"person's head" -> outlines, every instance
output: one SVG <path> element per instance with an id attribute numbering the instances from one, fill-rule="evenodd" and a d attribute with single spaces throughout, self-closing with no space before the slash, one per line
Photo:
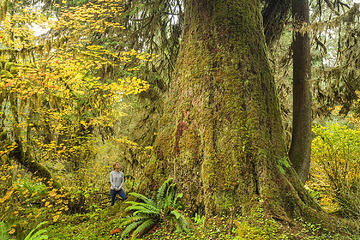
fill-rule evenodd
<path id="1" fill-rule="evenodd" d="M 117 161 L 115 164 L 114 162 L 113 169 L 117 171 L 120 169 L 120 165 Z"/>

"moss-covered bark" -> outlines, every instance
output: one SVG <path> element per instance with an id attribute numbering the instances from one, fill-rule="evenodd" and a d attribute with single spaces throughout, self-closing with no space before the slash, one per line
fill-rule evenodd
<path id="1" fill-rule="evenodd" d="M 61 188 L 61 184 L 54 180 L 49 170 L 42 165 L 37 162 L 32 156 L 29 151 L 26 150 L 22 143 L 20 130 L 19 125 L 19 118 L 17 108 L 18 105 L 15 93 L 9 96 L 10 108 L 11 112 L 14 117 L 14 121 L 12 124 L 12 135 L 14 142 L 15 140 L 16 145 L 15 149 L 10 152 L 9 157 L 14 160 L 20 164 L 30 172 L 37 177 L 45 179 L 44 183 L 48 186 L 56 188 Z"/>
<path id="2" fill-rule="evenodd" d="M 279 160 L 286 161 L 286 155 L 278 103 L 273 80 L 268 63 L 259 2 L 243 0 L 236 1 L 224 0 L 213 1 L 207 0 L 188 0 L 185 6 L 185 23 L 182 42 L 175 75 L 170 87 L 168 98 L 165 103 L 164 114 L 160 122 L 161 128 L 155 142 L 155 150 L 164 167 L 166 173 L 174 177 L 184 194 L 185 201 L 192 210 L 205 209 L 207 216 L 229 211 L 231 209 L 238 211 L 246 211 L 251 205 L 252 200 L 258 197 L 263 198 L 265 208 L 273 214 L 283 217 L 301 216 L 307 211 L 318 208 L 304 190 L 293 169 L 285 169 L 286 173 L 282 174 L 278 168 Z"/>

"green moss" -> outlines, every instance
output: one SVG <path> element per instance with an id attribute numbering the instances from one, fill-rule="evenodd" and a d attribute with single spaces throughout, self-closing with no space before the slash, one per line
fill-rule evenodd
<path id="1" fill-rule="evenodd" d="M 0 73 L 0 77 L 5 78 L 13 78 L 13 76 L 9 71 L 5 70 L 1 70 Z"/>
<path id="2" fill-rule="evenodd" d="M 290 201 L 296 205 L 303 200 L 296 196 L 298 189 L 292 186 L 291 173 L 281 175 L 277 165 L 277 160 L 286 154 L 279 108 L 273 80 L 267 60 L 265 42 L 263 34 L 259 2 L 239 1 L 222 1 L 210 1 L 202 5 L 197 1 L 188 1 L 185 8 L 185 26 L 181 50 L 178 57 L 174 78 L 169 89 L 169 93 L 164 103 L 164 114 L 160 122 L 161 129 L 155 142 L 155 146 L 157 157 L 164 167 L 164 174 L 173 176 L 184 195 L 184 202 L 193 209 L 204 206 L 208 216 L 229 211 L 230 207 L 236 209 L 250 209 L 249 204 L 255 195 L 264 196 L 267 211 L 284 215 L 292 209 L 286 209 L 285 194 L 290 191 L 293 197 Z M 181 133 L 178 131 L 180 122 L 187 124 Z"/>
<path id="3" fill-rule="evenodd" d="M 15 63 L 11 62 L 6 62 L 4 66 L 4 69 L 8 71 L 10 71 L 11 68 L 15 66 Z"/>
<path id="4" fill-rule="evenodd" d="M 10 67 L 9 72 L 12 74 L 17 74 L 18 71 L 15 65 L 14 65 Z"/>

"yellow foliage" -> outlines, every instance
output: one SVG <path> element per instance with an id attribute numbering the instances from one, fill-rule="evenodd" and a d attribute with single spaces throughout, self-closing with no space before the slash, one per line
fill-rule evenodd
<path id="1" fill-rule="evenodd" d="M 20 103 L 17 112 L 8 112 L 4 114 L 7 121 L 14 123 L 21 133 L 32 133 L 31 142 L 24 138 L 22 143 L 32 147 L 39 159 L 68 159 L 94 150 L 91 146 L 92 136 L 77 137 L 80 131 L 88 131 L 98 126 L 112 126 L 122 114 L 121 112 L 122 100 L 126 95 L 135 94 L 145 91 L 149 88 L 149 84 L 136 76 L 137 65 L 155 59 L 155 55 L 138 52 L 133 49 L 128 49 L 123 51 L 102 45 L 94 41 L 94 34 L 101 38 L 105 32 L 120 32 L 125 28 L 118 23 L 122 13 L 121 1 L 109 0 L 95 0 L 81 6 L 62 9 L 58 19 L 47 18 L 34 8 L 25 8 L 11 15 L 9 12 L 0 25 L 0 43 L 3 49 L 25 49 L 24 54 L 17 55 L 16 64 L 9 62 L 10 57 L 3 56 L 3 61 L 8 62 L 7 68 L 12 71 L 1 77 L 0 88 L 7 95 L 14 94 Z M 33 23 L 51 30 L 45 38 L 37 37 L 29 26 Z M 110 79 L 104 75 L 109 68 L 114 69 L 120 69 L 124 72 L 123 76 Z M 44 131 L 45 125 L 55 139 L 49 142 L 40 132 Z M 11 148 L 0 150 L 0 156 L 6 155 L 17 146 L 12 144 Z M 59 146 L 57 138 L 68 135 L 68 139 Z M 19 115 L 17 124 L 12 114 Z M 37 117 L 30 117 L 30 112 Z M 133 60 L 137 63 L 129 65 Z"/>
<path id="2" fill-rule="evenodd" d="M 54 216 L 53 217 L 53 222 L 57 222 L 58 218 L 59 220 L 60 215 L 56 215 Z"/>
<path id="3" fill-rule="evenodd" d="M 355 190 L 360 186 L 356 185 L 360 183 L 360 163 L 359 159 L 360 149 L 360 129 L 353 129 L 346 126 L 342 126 L 337 123 L 332 124 L 328 124 L 325 126 L 315 126 L 312 131 L 318 136 L 312 141 L 311 171 L 310 169 L 311 178 L 307 183 L 311 189 L 318 193 L 319 193 L 319 202 L 327 211 L 336 211 L 339 207 L 339 200 L 341 200 L 344 195 L 351 194 L 355 194 L 353 197 L 357 194 Z"/>
<path id="4" fill-rule="evenodd" d="M 6 192 L 5 196 L 2 198 L 0 198 L 0 204 L 4 203 L 4 202 L 10 198 L 14 191 L 15 190 L 11 189 L 10 190 Z"/>
<path id="5" fill-rule="evenodd" d="M 120 34 L 123 27 L 119 23 L 122 11 L 120 0 L 94 0 L 80 7 L 73 7 L 69 9 L 62 9 L 57 19 L 49 19 L 34 8 L 19 7 L 19 11 L 8 13 L 0 24 L 0 43 L 3 53 L 0 59 L 0 89 L 7 99 L 16 98 L 16 104 L 11 105 L 12 109 L 1 109 L 3 121 L 9 123 L 9 131 L 18 132 L 22 145 L 43 164 L 50 163 L 52 169 L 63 171 L 65 167 L 64 162 L 70 163 L 75 158 L 84 159 L 93 157 L 92 153 L 97 150 L 90 130 L 99 127 L 112 126 L 121 116 L 122 101 L 125 96 L 142 92 L 149 88 L 149 84 L 135 75 L 141 64 L 152 60 L 157 56 L 129 49 L 123 50 L 102 45 L 94 39 L 94 35 L 101 37 L 110 32 Z M 19 215 L 19 219 L 27 217 L 35 219 L 43 215 L 56 223 L 62 213 L 69 210 L 67 197 L 60 191 L 51 189 L 52 181 L 48 182 L 50 188 L 42 189 L 41 184 L 45 179 L 39 178 L 27 185 L 18 180 L 26 176 L 15 171 L 13 166 L 1 164 L 0 171 L 7 173 L 1 176 L 1 180 L 6 181 L 11 178 L 13 185 L 7 188 L 6 195 L 0 198 L 1 212 L 11 205 L 11 209 L 5 210 L 13 216 Z M 89 178 L 89 182 L 94 181 L 108 171 L 98 162 L 91 174 L 80 168 L 78 172 Z M 32 214 L 26 216 L 20 207 L 30 205 L 35 202 L 40 203 L 42 207 Z M 5 143 L 0 149 L 0 157 L 7 155 L 17 147 L 16 143 Z M 38 37 L 30 25 L 35 24 L 45 29 L 51 29 L 46 36 Z M 135 148 L 140 147 L 125 138 L 113 140 L 131 145 Z M 118 70 L 122 73 L 111 77 L 109 69 Z M 38 190 L 34 192 L 28 191 L 32 187 Z M 13 171 L 14 175 L 8 174 Z"/>
<path id="6" fill-rule="evenodd" d="M 16 233 L 15 232 L 15 229 L 14 228 L 10 228 L 9 232 L 7 233 L 12 234 Z"/>

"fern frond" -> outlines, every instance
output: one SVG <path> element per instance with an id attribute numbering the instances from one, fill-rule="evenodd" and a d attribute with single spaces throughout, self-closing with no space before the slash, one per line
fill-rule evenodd
<path id="1" fill-rule="evenodd" d="M 173 215 L 174 215 L 176 219 L 178 219 L 183 215 L 181 213 L 176 210 L 173 210 L 169 213 Z"/>
<path id="2" fill-rule="evenodd" d="M 125 218 L 119 226 L 120 229 L 121 227 L 129 225 L 130 223 L 137 222 L 141 220 L 147 219 L 148 217 L 149 216 L 144 216 L 138 215 L 136 216 Z"/>
<path id="3" fill-rule="evenodd" d="M 137 237 L 143 235 L 146 231 L 147 230 L 149 229 L 157 223 L 154 220 L 150 219 L 145 221 L 142 224 L 136 228 L 132 234 L 134 239 L 134 237 Z"/>
<path id="4" fill-rule="evenodd" d="M 184 216 L 180 214 L 179 218 L 175 218 L 174 220 L 175 220 L 176 227 L 176 231 L 181 232 L 186 232 L 188 233 L 190 231 L 189 224 L 185 217 Z"/>
<path id="5" fill-rule="evenodd" d="M 130 209 L 134 211 L 133 215 L 135 216 L 140 215 L 159 215 L 160 212 L 156 212 L 145 208 L 139 207 L 135 209 Z"/>
<path id="6" fill-rule="evenodd" d="M 141 202 L 138 202 L 130 201 L 126 203 L 131 204 L 131 206 L 140 206 L 150 209 L 154 209 L 152 210 L 158 209 L 156 206 L 149 204 Z"/>
<path id="7" fill-rule="evenodd" d="M 124 230 L 121 235 L 120 239 L 123 239 L 121 238 L 128 236 L 126 235 L 130 235 L 128 234 L 135 229 L 141 224 L 145 221 L 143 220 L 139 220 L 141 221 L 134 222 L 128 225 Z"/>
<path id="8" fill-rule="evenodd" d="M 146 203 L 154 206 L 155 205 L 154 201 L 141 194 L 133 192 L 128 194 L 131 196 L 133 196 L 141 200 Z"/>
<path id="9" fill-rule="evenodd" d="M 31 230 L 29 234 L 26 236 L 24 240 L 29 240 L 34 239 L 33 237 L 35 237 L 39 235 L 38 232 L 33 235 L 34 232 L 38 230 L 41 226 L 47 223 L 47 221 L 45 221 L 40 223 L 35 227 L 35 228 Z M 40 230 L 42 231 L 38 231 L 42 233 L 41 234 L 47 231 L 45 230 Z"/>
<path id="10" fill-rule="evenodd" d="M 169 192 L 168 190 L 168 192 L 165 198 L 165 206 L 172 206 L 173 200 L 175 197 L 175 191 L 172 187 Z"/>
<path id="11" fill-rule="evenodd" d="M 177 219 L 175 219 L 175 222 L 176 232 L 183 232 L 182 226 L 179 220 Z"/>
<path id="12" fill-rule="evenodd" d="M 165 194 L 167 190 L 168 185 L 172 182 L 173 179 L 172 178 L 168 178 L 161 186 L 158 191 L 156 197 L 156 202 L 158 203 L 162 201 L 162 199 L 164 199 Z"/>
<path id="13" fill-rule="evenodd" d="M 133 205 L 126 208 L 125 211 L 140 211 L 149 212 L 149 211 L 153 213 L 154 214 L 158 214 L 160 213 L 160 209 L 153 207 L 154 206 L 143 204 L 145 205 Z"/>
<path id="14" fill-rule="evenodd" d="M 153 216 L 153 218 L 160 215 L 158 214 L 160 213 L 156 213 L 152 211 L 148 210 L 144 209 L 146 210 L 142 209 L 144 210 L 139 210 L 134 212 L 133 215 L 136 216 L 140 214 L 140 215 L 144 215 Z"/>
<path id="15" fill-rule="evenodd" d="M 47 230 L 43 229 L 41 230 L 40 230 L 34 233 L 30 238 L 30 240 L 39 240 L 48 239 L 48 235 L 44 235 L 45 232 L 46 234 Z"/>
<path id="16" fill-rule="evenodd" d="M 179 200 L 184 196 L 182 195 L 184 194 L 180 193 L 176 195 L 173 201 L 173 206 L 176 206 L 178 202 L 178 200 Z"/>

